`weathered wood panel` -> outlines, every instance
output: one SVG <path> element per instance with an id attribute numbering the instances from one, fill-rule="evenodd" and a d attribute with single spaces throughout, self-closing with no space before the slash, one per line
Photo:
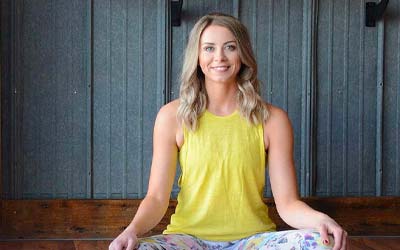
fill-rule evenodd
<path id="1" fill-rule="evenodd" d="M 371 196 L 375 194 L 375 186 L 376 128 L 377 124 L 376 115 L 377 39 L 377 28 L 365 28 L 364 17 L 365 2 L 361 1 L 325 1 L 318 1 L 317 53 L 316 122 L 316 184 L 315 195 L 321 196 L 358 195 Z"/>
<path id="2" fill-rule="evenodd" d="M 93 170 L 93 198 L 105 199 L 142 198 L 146 192 L 151 162 L 152 148 L 152 136 L 155 117 L 164 100 L 165 89 L 168 79 L 165 79 L 167 46 L 166 41 L 166 1 L 155 0 L 149 1 L 102 1 L 93 1 L 93 79 L 94 83 L 93 98 Z"/>
<path id="3" fill-rule="evenodd" d="M 386 19 L 384 29 L 385 36 L 384 59 L 384 76 L 383 91 L 384 95 L 383 104 L 383 130 L 382 161 L 383 167 L 382 178 L 383 182 L 382 187 L 382 191 L 383 195 L 400 195 L 400 0 L 395 1 L 390 1 L 385 15 Z"/>
<path id="4" fill-rule="evenodd" d="M 1 83 L 4 91 L 1 96 L 3 105 L 2 114 L 6 121 L 4 128 L 3 154 L 4 194 L 5 198 L 66 198 L 90 198 L 90 161 L 89 144 L 90 132 L 89 128 L 90 86 L 88 78 L 90 74 L 90 53 L 88 49 L 90 29 L 89 25 L 90 9 L 89 1 L 74 0 L 70 1 L 27 1 L 18 0 L 14 1 L 1 1 L 2 11 L 2 19 L 8 19 L 6 33 L 1 35 L 0 43 L 7 43 L 6 53 L 0 57 L 6 66 L 3 70 L 9 70 Z"/>
<path id="5" fill-rule="evenodd" d="M 99 238 L 112 238 L 118 235 L 131 221 L 141 200 L 34 200 L 30 201 L 22 200 L 2 200 L 1 205 L 1 218 L 0 239 L 41 239 L 62 238 L 66 239 Z M 346 229 L 350 235 L 400 235 L 400 219 L 398 215 L 400 208 L 400 197 L 383 197 L 381 198 L 308 198 L 303 200 L 313 207 L 327 213 Z M 170 217 L 176 206 L 176 201 L 172 201 L 162 221 L 148 235 L 161 233 L 168 223 Z M 270 207 L 270 215 L 280 230 L 290 228 L 278 217 L 273 199 L 265 199 L 266 204 Z"/>
<path id="6" fill-rule="evenodd" d="M 301 195 L 335 196 L 400 195 L 400 86 L 399 25 L 400 0 L 390 0 L 385 16 L 376 28 L 365 28 L 364 23 L 365 1 L 338 0 L 284 1 L 270 0 L 234 1 L 188 0 L 183 2 L 182 25 L 178 27 L 168 27 L 169 1 L 159 0 L 144 1 L 102 0 L 97 1 L 3 0 L 1 4 L 1 67 L 2 155 L 1 184 L 2 196 L 8 199 L 31 198 L 141 198 L 145 195 L 151 160 L 152 128 L 156 112 L 163 103 L 178 96 L 179 74 L 188 33 L 198 17 L 209 12 L 224 12 L 238 17 L 249 28 L 259 67 L 259 77 L 263 83 L 262 94 L 269 101 L 287 110 L 293 124 L 295 140 L 294 156 Z M 271 195 L 268 184 L 265 195 Z M 179 191 L 175 185 L 173 196 Z"/>

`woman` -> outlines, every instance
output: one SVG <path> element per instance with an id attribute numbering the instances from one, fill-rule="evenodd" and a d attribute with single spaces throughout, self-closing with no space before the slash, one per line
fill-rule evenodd
<path id="1" fill-rule="evenodd" d="M 293 134 L 290 122 L 286 113 L 280 109 L 262 101 L 259 92 L 259 82 L 257 78 L 257 67 L 246 28 L 234 17 L 222 14 L 211 14 L 203 17 L 197 22 L 191 31 L 185 55 L 181 78 L 180 98 L 161 108 L 155 121 L 153 157 L 148 191 L 131 223 L 110 245 L 109 250 L 134 249 L 290 249 L 346 249 L 346 240 L 347 234 L 336 222 L 326 215 L 314 210 L 300 200 L 298 194 L 293 158 Z M 169 225 L 162 235 L 137 239 L 158 224 L 167 209 L 176 171 L 176 165 L 178 156 L 182 170 L 179 182 L 181 188 L 176 209 Z M 276 232 L 274 224 L 268 216 L 268 209 L 263 202 L 262 192 L 265 182 L 266 156 L 268 160 L 268 167 L 273 195 L 280 216 L 288 225 L 302 230 L 296 230 Z"/>

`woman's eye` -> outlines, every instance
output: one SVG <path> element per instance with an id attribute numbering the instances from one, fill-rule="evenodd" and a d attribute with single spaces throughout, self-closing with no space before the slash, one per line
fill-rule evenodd
<path id="1" fill-rule="evenodd" d="M 205 47 L 204 50 L 208 52 L 211 52 L 215 49 L 212 47 Z"/>
<path id="2" fill-rule="evenodd" d="M 229 51 L 233 51 L 237 48 L 233 45 L 227 45 L 226 47 Z"/>

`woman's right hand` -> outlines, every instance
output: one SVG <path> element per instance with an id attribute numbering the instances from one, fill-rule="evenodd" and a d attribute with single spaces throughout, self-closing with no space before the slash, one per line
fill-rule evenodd
<path id="1" fill-rule="evenodd" d="M 109 250 L 121 250 L 125 249 L 126 250 L 130 250 L 137 249 L 138 243 L 138 239 L 135 233 L 128 227 L 116 238 L 113 240 L 109 246 Z"/>

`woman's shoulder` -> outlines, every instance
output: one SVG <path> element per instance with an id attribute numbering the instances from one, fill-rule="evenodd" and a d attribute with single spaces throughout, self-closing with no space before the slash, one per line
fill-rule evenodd
<path id="1" fill-rule="evenodd" d="M 179 98 L 168 103 L 161 107 L 157 115 L 157 121 L 165 125 L 167 125 L 172 126 L 170 125 L 176 126 L 177 124 L 177 112 L 179 105 Z"/>
<path id="2" fill-rule="evenodd" d="M 162 114 L 166 113 L 167 114 L 173 114 L 173 112 L 175 116 L 179 106 L 179 99 L 176 99 L 162 106 L 159 112 L 163 113 Z"/>
<path id="3" fill-rule="evenodd" d="M 290 125 L 290 121 L 287 112 L 281 108 L 280 108 L 269 103 L 265 103 L 269 113 L 268 119 L 265 121 L 264 126 L 267 127 L 282 127 L 282 125 Z"/>
<path id="4" fill-rule="evenodd" d="M 266 104 L 268 109 L 269 113 L 268 119 L 264 122 L 264 142 L 266 150 L 270 147 L 272 141 L 277 141 L 282 142 L 282 140 L 290 140 L 292 137 L 292 127 L 287 112 L 280 108 L 271 104 Z"/>

